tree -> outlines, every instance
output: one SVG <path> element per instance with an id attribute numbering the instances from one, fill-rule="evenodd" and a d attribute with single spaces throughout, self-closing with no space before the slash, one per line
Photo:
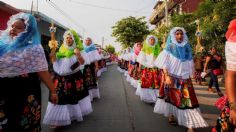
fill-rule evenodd
<path id="1" fill-rule="evenodd" d="M 224 44 L 226 40 L 225 38 L 225 34 L 230 21 L 236 18 L 236 4 L 235 0 L 204 0 L 199 6 L 197 10 L 193 13 L 189 14 L 183 13 L 185 14 L 176 14 L 171 17 L 171 24 L 169 28 L 171 28 L 176 26 L 180 27 L 184 27 L 187 32 L 189 39 L 189 41 L 193 48 L 193 50 L 196 44 L 197 44 L 195 35 L 197 26 L 195 22 L 198 18 L 200 21 L 200 28 L 202 32 L 202 42 L 203 46 L 205 46 L 207 50 L 211 47 L 213 46 L 217 47 L 219 51 L 223 54 L 224 54 Z M 163 31 L 159 31 L 158 36 L 163 36 Z"/>
<path id="2" fill-rule="evenodd" d="M 106 51 L 112 54 L 116 53 L 115 52 L 115 50 L 114 46 L 113 46 L 109 44 L 109 46 L 108 44 L 105 48 Z"/>
<path id="3" fill-rule="evenodd" d="M 207 47 L 217 46 L 221 51 L 224 51 L 224 44 L 226 40 L 225 38 L 225 34 L 227 30 L 228 25 L 231 20 L 236 18 L 235 10 L 235 2 L 232 1 L 234 0 L 205 0 L 199 7 L 195 14 L 197 18 L 199 18 L 201 22 L 200 24 L 202 29 L 202 36 L 205 41 L 206 44 L 204 45 Z"/>
<path id="4" fill-rule="evenodd" d="M 197 41 L 196 40 L 195 32 L 196 34 L 197 25 L 195 23 L 196 18 L 195 18 L 194 14 L 183 14 L 179 15 L 175 15 L 171 17 L 171 28 L 176 27 L 183 27 L 186 31 L 189 39 L 189 43 L 193 46 L 196 45 Z"/>
<path id="5" fill-rule="evenodd" d="M 143 41 L 145 35 L 149 34 L 149 32 L 148 28 L 147 23 L 144 19 L 146 18 L 144 17 L 136 18 L 131 16 L 130 17 L 122 19 L 115 24 L 116 25 L 111 28 L 113 29 L 112 36 L 115 37 L 116 37 L 116 41 L 121 43 L 122 47 L 124 48 L 131 47 L 133 46 L 135 42 L 139 41 Z"/>

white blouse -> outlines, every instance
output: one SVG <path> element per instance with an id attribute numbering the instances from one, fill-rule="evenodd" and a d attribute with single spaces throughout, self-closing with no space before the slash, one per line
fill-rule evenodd
<path id="1" fill-rule="evenodd" d="M 228 42 L 227 40 L 225 48 L 225 52 L 226 60 L 227 70 L 236 71 L 236 42 Z"/>

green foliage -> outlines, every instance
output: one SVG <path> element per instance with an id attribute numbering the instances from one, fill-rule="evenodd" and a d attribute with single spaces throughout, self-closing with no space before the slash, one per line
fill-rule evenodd
<path id="1" fill-rule="evenodd" d="M 162 44 L 164 40 L 162 39 L 167 36 L 170 30 L 170 27 L 168 27 L 164 25 L 162 26 L 157 29 L 151 30 L 151 34 L 155 35 L 156 37 L 157 35 L 158 40 L 161 41 Z"/>
<path id="2" fill-rule="evenodd" d="M 193 24 L 196 19 L 193 14 L 183 14 L 181 15 L 175 15 L 172 17 L 171 18 L 171 28 L 176 27 L 181 27 L 185 28 L 186 31 L 189 38 L 189 43 L 193 46 L 197 43 L 196 40 L 195 31 L 196 33 L 197 26 L 194 24 Z"/>
<path id="3" fill-rule="evenodd" d="M 176 14 L 170 18 L 171 22 L 171 23 L 170 27 L 165 27 L 166 29 L 171 28 L 176 26 L 180 27 L 184 27 L 187 32 L 187 34 L 189 38 L 190 43 L 194 49 L 195 45 L 197 44 L 196 39 L 195 33 L 196 33 L 197 26 L 195 22 L 198 18 L 200 21 L 200 28 L 202 32 L 202 43 L 206 48 L 206 50 L 208 50 L 213 46 L 217 47 L 219 51 L 223 54 L 224 54 L 224 45 L 226 40 L 225 38 L 225 34 L 230 21 L 236 18 L 236 4 L 235 0 L 205 0 L 199 5 L 198 10 L 193 13 L 189 14 Z M 165 33 L 166 35 L 166 31 L 163 31 L 162 27 L 161 26 L 160 29 L 156 29 L 158 30 L 158 35 L 156 36 L 162 37 Z"/>
<path id="4" fill-rule="evenodd" d="M 105 48 L 106 51 L 112 54 L 115 53 L 115 47 L 109 44 L 109 46 L 108 44 Z"/>
<path id="5" fill-rule="evenodd" d="M 116 41 L 121 43 L 122 47 L 125 48 L 129 47 L 133 47 L 134 43 L 138 41 L 143 41 L 144 36 L 148 34 L 149 34 L 149 32 L 148 28 L 147 23 L 144 19 L 146 18 L 144 17 L 136 18 L 131 16 L 130 17 L 122 19 L 116 23 L 116 25 L 111 28 L 113 29 L 112 36 L 115 37 L 116 37 Z"/>

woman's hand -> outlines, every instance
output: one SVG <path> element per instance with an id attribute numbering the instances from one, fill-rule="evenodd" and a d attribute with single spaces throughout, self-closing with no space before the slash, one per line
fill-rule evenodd
<path id="1" fill-rule="evenodd" d="M 51 93 L 51 100 L 53 104 L 57 104 L 58 102 L 58 95 L 55 93 Z"/>
<path id="2" fill-rule="evenodd" d="M 85 61 L 82 56 L 79 49 L 77 48 L 73 50 L 75 51 L 74 52 L 78 59 L 78 61 L 81 62 L 79 63 L 83 65 Z"/>
<path id="3" fill-rule="evenodd" d="M 51 90 L 51 100 L 55 105 L 58 101 L 58 97 L 56 91 L 56 89 L 54 85 L 49 72 L 47 71 L 40 71 L 42 72 L 38 72 L 38 74 L 43 83 L 46 85 L 49 90 L 50 92 Z"/>
<path id="4" fill-rule="evenodd" d="M 74 49 L 74 52 L 77 57 L 80 57 L 81 55 L 79 49 L 75 48 L 77 49 Z"/>
<path id="5" fill-rule="evenodd" d="M 233 126 L 234 125 L 236 128 L 236 110 L 230 110 L 230 120 Z"/>
<path id="6" fill-rule="evenodd" d="M 173 82 L 172 77 L 167 75 L 165 79 L 165 83 L 168 85 L 172 86 Z"/>

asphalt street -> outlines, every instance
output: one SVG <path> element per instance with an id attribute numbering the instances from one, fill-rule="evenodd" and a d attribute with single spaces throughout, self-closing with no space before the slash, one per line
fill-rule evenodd
<path id="1" fill-rule="evenodd" d="M 108 71 L 103 73 L 99 80 L 99 86 L 101 95 L 101 99 L 97 99 L 92 102 L 93 108 L 93 113 L 84 118 L 84 122 L 73 122 L 71 126 L 61 127 L 56 129 L 52 129 L 48 126 L 42 125 L 43 132 L 184 132 L 186 128 L 179 126 L 173 126 L 168 124 L 168 120 L 162 115 L 157 114 L 153 112 L 154 104 L 148 104 L 140 101 L 139 97 L 135 95 L 135 90 L 125 79 L 124 75 L 117 71 L 117 65 L 108 66 Z M 202 129 L 196 129 L 195 132 L 210 132 L 212 126 L 214 126 L 217 117 L 219 112 L 214 105 L 215 100 L 219 97 L 214 93 L 208 93 L 206 86 L 201 86 L 195 85 L 195 88 L 200 105 L 203 116 L 205 120 L 209 123 L 210 127 Z M 42 115 L 44 115 L 47 105 L 48 95 L 48 91 L 43 84 L 42 87 L 43 102 L 42 109 Z"/>

